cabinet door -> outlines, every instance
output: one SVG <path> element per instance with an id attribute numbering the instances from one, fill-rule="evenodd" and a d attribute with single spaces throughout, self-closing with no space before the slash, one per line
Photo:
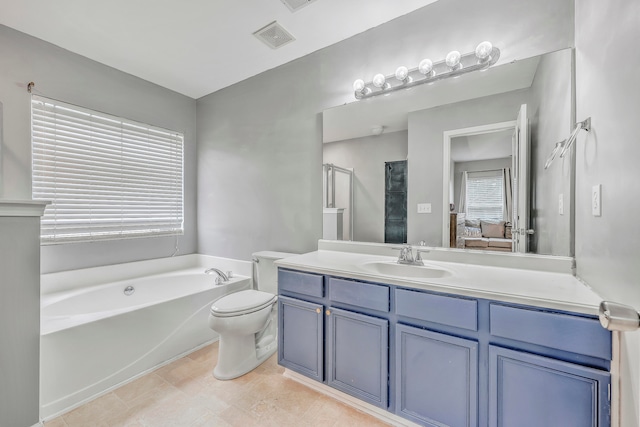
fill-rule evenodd
<path id="1" fill-rule="evenodd" d="M 478 342 L 399 324 L 396 328 L 396 413 L 417 423 L 428 426 L 473 427 L 477 426 L 478 390 Z"/>
<path id="2" fill-rule="evenodd" d="M 603 427 L 610 425 L 610 408 L 608 394 L 611 375 L 607 372 L 549 358 L 490 345 L 490 384 L 489 405 L 490 426 L 514 427 L 537 427 L 541 426 L 556 427 L 574 426 Z"/>
<path id="3" fill-rule="evenodd" d="M 328 364 L 328 384 L 333 387 L 379 407 L 387 409 L 388 403 L 388 320 L 332 308 L 328 312 L 327 350 Z"/>
<path id="4" fill-rule="evenodd" d="M 319 381 L 323 381 L 323 368 L 324 364 L 323 349 L 324 330 L 323 325 L 323 305 L 316 304 L 279 295 L 278 304 L 278 319 L 279 323 L 278 344 L 278 360 L 280 365 Z"/>

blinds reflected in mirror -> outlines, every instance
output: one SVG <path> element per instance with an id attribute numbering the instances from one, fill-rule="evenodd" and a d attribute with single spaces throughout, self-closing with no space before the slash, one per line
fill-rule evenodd
<path id="1" fill-rule="evenodd" d="M 490 170 L 492 171 L 472 172 L 467 172 L 466 183 L 466 217 L 470 219 L 474 219 L 498 221 L 503 220 L 504 214 L 504 199 L 503 176 L 501 170 Z"/>

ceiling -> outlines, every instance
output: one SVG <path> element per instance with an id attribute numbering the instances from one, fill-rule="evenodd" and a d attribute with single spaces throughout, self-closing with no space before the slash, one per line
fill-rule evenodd
<path id="1" fill-rule="evenodd" d="M 83 0 L 0 0 L 0 23 L 96 61 L 196 99 L 345 39 L 432 3 L 437 0 L 316 0 L 293 13 L 281 0 L 113 0 L 100 2 Z M 274 21 L 278 21 L 296 40 L 276 50 L 270 48 L 251 34 Z"/>
<path id="2" fill-rule="evenodd" d="M 514 129 L 505 130 L 453 138 L 451 140 L 451 151 L 450 156 L 452 161 L 457 162 L 466 162 L 506 158 L 512 156 L 512 137 Z"/>

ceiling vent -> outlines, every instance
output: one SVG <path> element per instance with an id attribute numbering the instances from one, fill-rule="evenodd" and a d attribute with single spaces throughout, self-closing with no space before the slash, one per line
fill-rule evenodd
<path id="1" fill-rule="evenodd" d="M 316 0 L 280 0 L 293 12 L 295 12 L 304 7 L 315 1 Z"/>
<path id="2" fill-rule="evenodd" d="M 295 40 L 294 37 L 275 21 L 265 26 L 252 34 L 273 49 L 276 49 Z"/>

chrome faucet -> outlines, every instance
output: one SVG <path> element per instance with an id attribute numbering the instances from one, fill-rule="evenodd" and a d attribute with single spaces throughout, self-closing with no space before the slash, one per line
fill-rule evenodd
<path id="1" fill-rule="evenodd" d="M 415 258 L 414 258 L 412 249 L 411 245 L 404 245 L 399 248 L 394 248 L 400 250 L 399 256 L 397 262 L 398 264 L 411 265 L 416 265 L 423 266 L 424 264 L 423 259 L 422 261 L 421 253 L 429 251 L 426 250 L 417 249 Z"/>
<path id="2" fill-rule="evenodd" d="M 229 278 L 225 273 L 220 270 L 216 268 L 210 268 L 206 270 L 205 269 L 205 274 L 217 274 L 215 281 L 215 285 L 226 282 L 230 279 Z"/>

